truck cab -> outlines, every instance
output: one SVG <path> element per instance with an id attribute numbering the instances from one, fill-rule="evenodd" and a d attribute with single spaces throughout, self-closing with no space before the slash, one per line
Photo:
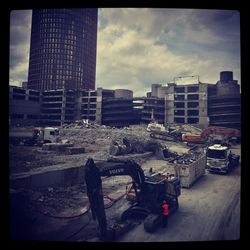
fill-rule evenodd
<path id="1" fill-rule="evenodd" d="M 208 147 L 207 152 L 207 165 L 209 172 L 214 172 L 227 174 L 230 169 L 235 166 L 239 164 L 239 156 L 236 155 L 231 153 L 231 152 L 227 146 L 223 146 L 219 144 L 215 144 L 213 145 Z"/>

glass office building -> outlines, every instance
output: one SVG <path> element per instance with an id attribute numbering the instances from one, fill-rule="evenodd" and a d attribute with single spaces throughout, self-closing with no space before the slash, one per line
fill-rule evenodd
<path id="1" fill-rule="evenodd" d="M 96 59 L 97 27 L 98 9 L 87 8 L 85 9 L 37 9 L 33 10 L 32 17 L 31 39 L 28 81 L 28 88 L 40 90 L 65 89 L 95 89 Z"/>

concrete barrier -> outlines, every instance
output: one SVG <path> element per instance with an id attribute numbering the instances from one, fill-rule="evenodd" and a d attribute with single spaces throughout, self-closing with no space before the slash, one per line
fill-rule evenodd
<path id="1" fill-rule="evenodd" d="M 78 165 L 74 164 L 72 167 L 72 163 L 54 165 L 46 167 L 39 168 L 33 169 L 28 172 L 13 174 L 10 177 L 10 188 L 28 188 L 26 189 L 32 188 L 51 187 L 62 186 L 60 187 L 67 186 L 72 186 L 80 183 L 84 183 L 84 172 L 85 174 L 84 168 L 85 162 L 81 163 L 78 163 Z"/>

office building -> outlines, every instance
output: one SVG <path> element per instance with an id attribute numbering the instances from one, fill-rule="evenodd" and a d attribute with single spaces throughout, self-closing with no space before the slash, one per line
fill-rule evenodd
<path id="1" fill-rule="evenodd" d="M 19 126 L 28 125 L 35 125 L 39 123 L 39 121 L 41 113 L 41 109 L 40 105 L 41 101 L 40 92 L 35 90 L 20 88 L 22 87 L 10 86 L 9 87 L 9 124 L 12 125 L 21 125 Z"/>
<path id="2" fill-rule="evenodd" d="M 233 80 L 233 72 L 229 71 L 220 72 L 220 80 L 216 84 L 212 85 L 212 84 L 208 86 L 208 114 L 210 118 L 210 126 L 221 126 L 240 129 L 241 125 L 241 102 L 240 87 L 237 80 Z"/>
<path id="3" fill-rule="evenodd" d="M 195 124 L 201 127 L 206 127 L 209 122 L 207 111 L 207 84 L 199 83 L 193 84 L 181 85 L 173 83 L 170 83 L 163 87 L 161 84 L 152 84 L 152 90 L 150 96 L 146 99 L 143 112 L 147 114 L 147 120 L 150 121 L 150 110 L 153 115 L 154 119 L 160 123 L 165 124 Z M 146 120 L 144 114 L 143 120 Z"/>
<path id="4" fill-rule="evenodd" d="M 97 33 L 97 23 L 98 9 L 85 8 L 87 9 L 33 9 L 32 19 L 30 53 L 28 79 L 28 88 L 38 90 L 75 89 L 95 89 L 96 59 Z"/>

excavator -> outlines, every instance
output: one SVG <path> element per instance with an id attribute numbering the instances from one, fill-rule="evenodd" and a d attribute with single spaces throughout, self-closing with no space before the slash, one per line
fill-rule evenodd
<path id="1" fill-rule="evenodd" d="M 212 126 L 206 128 L 201 132 L 192 133 L 184 132 L 182 128 L 182 126 L 176 126 L 176 128 L 172 128 L 168 126 L 166 127 L 161 124 L 155 124 L 151 123 L 153 124 L 149 124 L 147 130 L 151 132 L 150 135 L 151 138 L 164 140 L 169 141 L 179 141 L 186 142 L 192 144 L 202 144 L 208 141 L 209 139 L 215 143 L 217 139 L 221 142 L 225 142 L 229 141 L 233 138 L 235 138 L 237 142 L 239 140 L 241 135 L 240 130 L 231 128 L 224 127 Z"/>
<path id="2" fill-rule="evenodd" d="M 170 177 L 159 173 L 151 172 L 146 176 L 140 165 L 131 160 L 123 162 L 99 162 L 95 164 L 94 159 L 90 158 L 86 161 L 85 170 L 85 179 L 87 190 L 87 194 L 93 219 L 98 221 L 98 235 L 101 240 L 106 241 L 113 241 L 126 232 L 135 225 L 134 221 L 138 219 L 144 220 L 144 227 L 145 231 L 153 233 L 161 224 L 161 206 L 164 199 L 169 205 L 169 216 L 178 209 L 178 197 L 181 193 L 180 180 L 176 177 L 168 178 Z M 119 176 L 124 176 L 126 175 L 132 177 L 132 187 L 135 194 L 135 200 L 130 202 L 129 208 L 122 213 L 118 223 L 114 223 L 113 225 L 108 225 L 104 205 L 104 196 L 102 190 L 102 177 Z"/>
<path id="3" fill-rule="evenodd" d="M 180 127 L 172 128 L 169 126 L 167 126 L 167 127 L 162 124 L 160 124 L 156 122 L 152 122 L 148 124 L 147 129 L 150 133 L 150 137 L 154 139 L 158 139 L 168 141 L 179 141 L 181 140 L 181 136 Z"/>
<path id="4" fill-rule="evenodd" d="M 240 138 L 241 132 L 240 134 L 240 130 L 231 128 L 211 126 L 203 130 L 201 134 L 182 134 L 182 141 L 192 143 L 204 143 L 208 140 L 209 136 L 212 140 L 216 140 L 220 135 L 220 139 L 218 140 L 222 140 L 226 141 L 229 140 L 234 137 L 236 138 Z"/>

